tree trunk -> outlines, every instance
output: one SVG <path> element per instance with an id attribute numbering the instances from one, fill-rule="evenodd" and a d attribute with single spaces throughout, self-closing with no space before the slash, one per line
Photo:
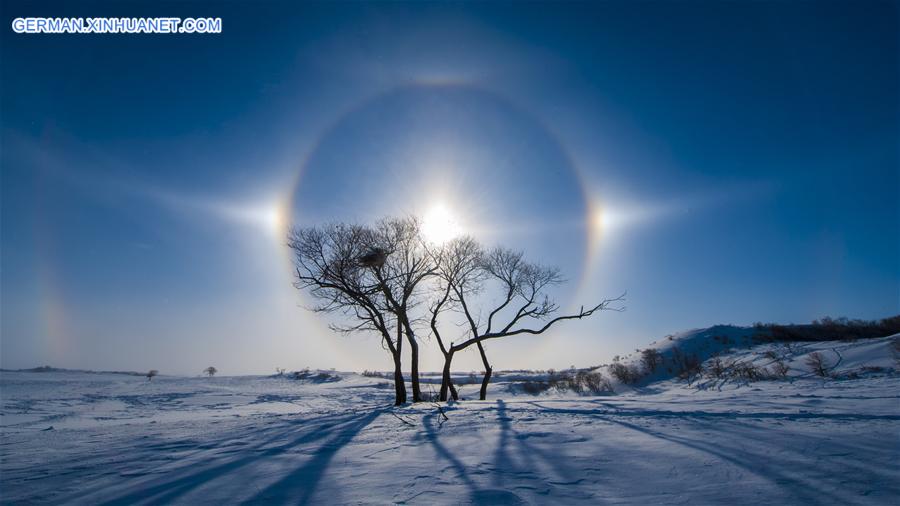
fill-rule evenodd
<path id="1" fill-rule="evenodd" d="M 491 378 L 492 372 L 492 367 L 487 367 L 482 383 L 480 391 L 480 400 L 486 400 L 487 388 Z"/>
<path id="2" fill-rule="evenodd" d="M 459 399 L 458 393 L 457 390 L 452 381 L 450 378 L 449 383 L 449 388 L 451 396 L 451 397 L 454 401 L 458 401 Z"/>
<path id="3" fill-rule="evenodd" d="M 413 403 L 422 402 L 422 398 L 419 379 L 419 371 L 418 367 L 419 363 L 418 346 L 414 333 L 408 322 L 404 322 L 407 338 L 411 351 L 411 379 L 413 394 Z"/>
<path id="4" fill-rule="evenodd" d="M 485 374 L 482 383 L 480 391 L 480 400 L 486 400 L 487 388 L 491 378 L 492 372 L 492 368 L 488 360 L 483 346 L 481 342 L 478 342 L 477 344 L 483 363 L 485 370 Z"/>
<path id="5" fill-rule="evenodd" d="M 445 354 L 445 360 L 442 375 L 442 381 L 440 391 L 440 401 L 445 402 L 448 400 L 448 390 L 451 391 L 454 400 L 458 400 L 458 396 L 456 390 L 453 386 L 450 371 L 453 354 L 452 350 L 451 352 Z"/>
<path id="6" fill-rule="evenodd" d="M 397 331 L 397 335 L 396 346 L 392 353 L 394 361 L 395 367 L 394 377 L 395 381 L 395 405 L 399 406 L 406 403 L 407 399 L 405 384 L 405 381 L 402 372 L 402 343 L 401 328 L 398 322 Z"/>
<path id="7" fill-rule="evenodd" d="M 401 355 L 399 351 L 393 355 L 395 367 L 394 375 L 395 387 L 395 405 L 399 406 L 406 403 L 406 391 L 404 379 L 402 372 L 402 366 Z"/>

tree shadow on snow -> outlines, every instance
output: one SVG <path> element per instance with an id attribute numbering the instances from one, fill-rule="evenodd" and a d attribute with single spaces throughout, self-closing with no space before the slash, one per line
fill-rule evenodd
<path id="1" fill-rule="evenodd" d="M 289 473 L 281 479 L 262 490 L 253 498 L 243 504 L 253 504 L 261 502 L 279 504 L 289 502 L 302 505 L 309 504 L 311 500 L 319 482 L 327 469 L 331 460 L 338 451 L 347 444 L 360 432 L 389 408 L 381 408 L 349 422 L 340 428 L 333 438 L 327 443 L 318 447 L 313 454 L 312 458 L 303 465 Z"/>
<path id="2" fill-rule="evenodd" d="M 547 496 L 555 486 L 573 484 L 572 477 L 578 474 L 566 464 L 564 455 L 555 453 L 528 443 L 527 439 L 533 435 L 519 433 L 513 426 L 513 421 L 503 400 L 498 400 L 496 408 L 488 408 L 497 412 L 499 431 L 497 446 L 488 472 L 466 464 L 445 445 L 441 441 L 439 433 L 438 412 L 424 416 L 425 437 L 435 450 L 439 458 L 446 460 L 468 491 L 468 504 L 512 505 L 527 504 L 516 492 L 527 492 Z M 473 476 L 491 475 L 490 486 L 481 486 Z M 545 482 L 545 476 L 555 477 Z"/>
<path id="3" fill-rule="evenodd" d="M 383 407 L 368 411 L 337 415 L 328 415 L 293 423 L 286 429 L 277 431 L 272 435 L 250 448 L 245 447 L 240 450 L 238 458 L 223 461 L 223 457 L 213 457 L 213 464 L 197 470 L 195 461 L 168 472 L 164 477 L 132 485 L 128 492 L 98 503 L 107 506 L 131 504 L 142 502 L 164 504 L 178 500 L 190 492 L 212 481 L 226 476 L 256 462 L 288 452 L 295 447 L 331 437 L 328 441 L 318 447 L 304 464 L 291 472 L 250 499 L 245 503 L 285 503 L 308 504 L 333 456 L 357 434 L 379 416 L 391 408 Z M 270 445 L 286 437 L 291 438 L 286 442 Z M 69 497 L 64 502 L 75 501 L 78 497 Z M 96 492 L 92 490 L 81 496 Z M 178 471 L 190 471 L 185 474 Z"/>
<path id="4" fill-rule="evenodd" d="M 610 423 L 684 448 L 685 452 L 698 452 L 738 468 L 765 481 L 774 482 L 798 503 L 811 504 L 830 503 L 836 499 L 843 504 L 851 504 L 862 499 L 858 493 L 843 486 L 853 472 L 868 479 L 856 481 L 871 485 L 869 492 L 879 489 L 889 494 L 893 484 L 892 471 L 869 465 L 862 461 L 858 463 L 843 461 L 836 465 L 840 470 L 815 469 L 820 466 L 803 459 L 810 458 L 802 450 L 814 444 L 827 444 L 833 450 L 849 451 L 851 447 L 826 439 L 804 441 L 794 458 L 772 458 L 783 450 L 771 436 L 777 428 L 748 423 L 753 421 L 778 420 L 825 420 L 841 422 L 867 420 L 898 420 L 894 415 L 870 415 L 815 413 L 742 413 L 686 411 L 669 411 L 625 408 L 585 409 L 548 407 L 532 400 L 527 403 L 544 412 L 588 417 Z M 676 433 L 664 432 L 639 424 L 638 420 L 668 419 L 679 418 L 689 430 L 680 430 Z M 821 476 L 810 475 L 814 472 L 822 474 L 834 473 L 842 485 L 823 496 Z M 727 438 L 708 438 L 710 432 L 727 433 Z M 790 433 L 790 437 L 795 440 L 802 438 L 809 439 L 814 436 Z M 723 427 L 723 422 L 734 428 L 740 427 L 740 431 L 731 431 Z M 636 421 L 624 421 L 631 418 Z"/>

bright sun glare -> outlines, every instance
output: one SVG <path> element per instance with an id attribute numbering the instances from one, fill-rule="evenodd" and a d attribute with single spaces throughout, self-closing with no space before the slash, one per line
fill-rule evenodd
<path id="1" fill-rule="evenodd" d="M 423 218 L 422 227 L 422 231 L 425 237 L 430 241 L 439 244 L 447 242 L 462 233 L 462 229 L 459 222 L 454 214 L 444 204 L 435 204 Z"/>

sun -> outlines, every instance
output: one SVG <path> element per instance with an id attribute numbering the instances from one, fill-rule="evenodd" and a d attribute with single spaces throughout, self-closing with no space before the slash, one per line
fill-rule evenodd
<path id="1" fill-rule="evenodd" d="M 462 234 L 462 228 L 456 216 L 447 206 L 442 203 L 437 203 L 425 214 L 422 224 L 422 233 L 427 240 L 436 244 L 442 244 Z"/>

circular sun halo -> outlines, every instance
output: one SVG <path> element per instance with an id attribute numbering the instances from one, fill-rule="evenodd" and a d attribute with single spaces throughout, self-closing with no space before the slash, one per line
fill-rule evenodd
<path id="1" fill-rule="evenodd" d="M 452 212 L 444 204 L 436 204 L 425 215 L 422 222 L 422 232 L 426 239 L 437 244 L 442 244 L 462 234 L 462 229 L 458 221 Z"/>

